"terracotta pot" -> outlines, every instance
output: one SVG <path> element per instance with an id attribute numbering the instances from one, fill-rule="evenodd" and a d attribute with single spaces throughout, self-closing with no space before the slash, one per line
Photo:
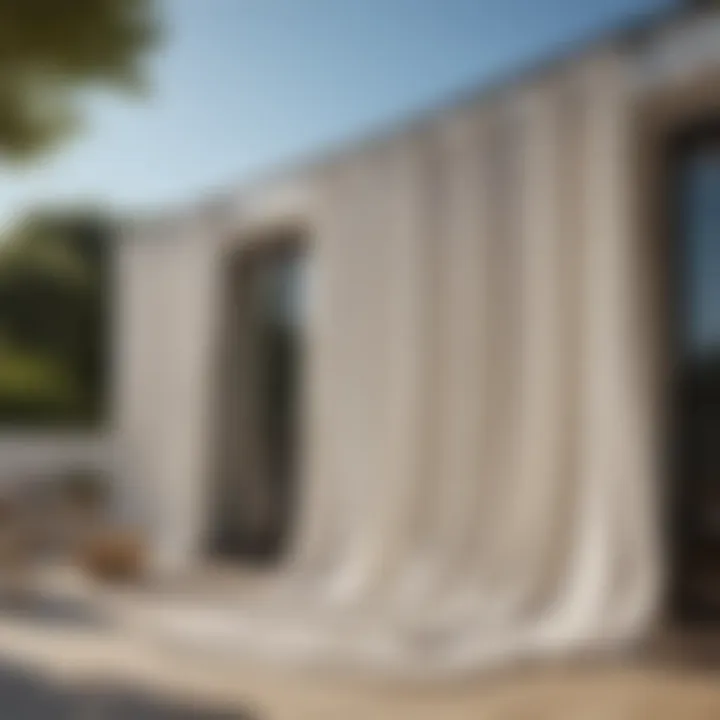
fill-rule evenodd
<path id="1" fill-rule="evenodd" d="M 146 555 L 145 545 L 139 534 L 131 531 L 118 529 L 97 530 L 82 543 L 79 552 L 79 565 L 92 577 L 99 580 L 111 582 L 125 582 L 137 580 L 144 574 Z"/>

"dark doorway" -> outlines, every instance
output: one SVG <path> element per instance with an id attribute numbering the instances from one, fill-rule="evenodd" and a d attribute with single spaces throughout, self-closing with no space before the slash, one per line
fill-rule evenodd
<path id="1" fill-rule="evenodd" d="M 674 232 L 672 273 L 675 287 L 674 345 L 675 349 L 673 435 L 675 452 L 672 470 L 671 514 L 673 546 L 673 567 L 671 593 L 672 609 L 676 619 L 685 622 L 720 622 L 720 123 L 709 123 L 678 136 L 671 144 L 670 193 Z"/>
<path id="2" fill-rule="evenodd" d="M 227 261 L 225 283 L 225 316 L 219 405 L 221 409 L 219 481 L 212 541 L 214 553 L 227 558 L 272 562 L 281 557 L 291 530 L 298 472 L 298 419 L 300 412 L 302 363 L 305 325 L 305 255 L 302 243 L 296 235 L 285 233 L 240 250 Z"/>

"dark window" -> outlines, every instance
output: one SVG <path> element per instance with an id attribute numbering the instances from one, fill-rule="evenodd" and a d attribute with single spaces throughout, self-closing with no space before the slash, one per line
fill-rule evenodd
<path id="1" fill-rule="evenodd" d="M 675 545 L 673 594 L 677 616 L 685 620 L 720 620 L 720 128 L 711 127 L 682 136 L 675 145 L 671 167 L 670 204 L 674 211 L 674 273 L 676 292 L 675 438 L 677 450 L 672 511 L 675 523 L 673 536 Z"/>

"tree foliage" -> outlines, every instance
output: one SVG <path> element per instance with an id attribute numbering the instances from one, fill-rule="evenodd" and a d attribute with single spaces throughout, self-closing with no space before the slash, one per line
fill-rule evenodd
<path id="1" fill-rule="evenodd" d="M 157 37 L 157 24 L 152 0 L 0 0 L 0 159 L 21 159 L 46 149 L 79 127 L 81 92 L 100 85 L 130 90 L 142 88 L 142 59 Z"/>
<path id="2" fill-rule="evenodd" d="M 22 426 L 91 425 L 100 422 L 105 414 L 107 359 L 109 328 L 110 242 L 113 228 L 108 221 L 92 213 L 66 212 L 60 213 L 37 213 L 22 221 L 0 243 L 0 426 Z"/>

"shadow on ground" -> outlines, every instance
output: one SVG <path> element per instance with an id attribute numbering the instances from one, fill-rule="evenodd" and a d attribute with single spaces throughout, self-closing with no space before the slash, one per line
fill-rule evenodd
<path id="1" fill-rule="evenodd" d="M 0 664 L 0 717 L 9 720 L 261 720 L 256 714 L 185 704 L 130 688 L 105 684 L 79 685 L 61 684 L 29 671 L 12 667 L 8 664 Z"/>
<path id="2" fill-rule="evenodd" d="M 29 621 L 42 625 L 56 625 L 89 629 L 99 629 L 108 625 L 108 619 L 98 611 L 87 604 L 75 600 L 42 595 L 35 595 L 18 599 L 4 597 L 0 597 L 0 616 Z"/>

